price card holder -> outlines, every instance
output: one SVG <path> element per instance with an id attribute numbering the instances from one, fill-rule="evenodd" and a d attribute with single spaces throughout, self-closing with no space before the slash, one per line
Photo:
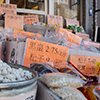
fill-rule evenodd
<path id="1" fill-rule="evenodd" d="M 99 61 L 100 63 L 100 57 L 96 57 L 82 56 L 74 55 L 70 55 L 69 60 L 70 63 L 78 70 L 83 74 L 87 76 L 98 76 L 99 74 L 99 67 L 94 63 L 97 61 Z"/>
<path id="2" fill-rule="evenodd" d="M 68 42 L 74 43 L 78 45 L 80 45 L 82 41 L 82 38 L 72 33 L 65 29 L 61 28 L 60 27 L 59 34 L 59 35 L 66 36 Z"/>
<path id="3" fill-rule="evenodd" d="M 35 22 L 39 22 L 38 16 L 36 15 L 28 15 L 24 16 L 24 24 L 30 24 L 31 25 L 33 21 Z"/>
<path id="4" fill-rule="evenodd" d="M 14 28 L 19 29 L 23 29 L 23 19 L 24 21 L 23 16 L 17 15 L 12 15 L 6 14 L 5 17 L 5 28 L 9 28 L 13 29 Z"/>
<path id="5" fill-rule="evenodd" d="M 29 39 L 28 38 L 26 45 L 25 53 L 24 54 L 24 58 L 23 65 L 28 66 L 26 67 L 30 67 L 30 64 L 33 62 L 50 62 L 59 63 L 66 62 L 67 60 L 68 52 L 68 48 L 52 44 L 40 41 Z"/>
<path id="6" fill-rule="evenodd" d="M 0 3 L 0 14 L 7 13 L 5 14 L 9 14 L 16 15 L 17 9 L 17 5 L 12 4 Z"/>
<path id="7" fill-rule="evenodd" d="M 78 27 L 79 25 L 79 21 L 70 19 L 66 19 L 66 26 L 72 25 L 73 26 L 77 25 Z"/>
<path id="8" fill-rule="evenodd" d="M 37 35 L 37 39 L 40 40 L 42 35 L 40 34 L 28 32 L 24 31 L 14 30 L 14 38 L 16 38 L 16 34 L 25 34 L 29 36 Z"/>

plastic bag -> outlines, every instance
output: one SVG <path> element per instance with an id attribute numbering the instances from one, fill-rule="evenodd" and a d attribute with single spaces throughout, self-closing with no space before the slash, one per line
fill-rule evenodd
<path id="1" fill-rule="evenodd" d="M 14 30 L 12 29 L 4 29 L 4 33 L 5 33 L 7 39 L 9 40 L 13 40 Z"/>
<path id="2" fill-rule="evenodd" d="M 6 41 L 6 34 L 4 33 L 4 29 L 0 29 L 0 41 L 4 41 L 2 40 Z"/>
<path id="3" fill-rule="evenodd" d="M 83 93 L 88 100 L 100 100 L 100 88 L 99 84 L 94 83 L 90 83 L 85 86 L 77 89 L 79 90 Z"/>
<path id="4" fill-rule="evenodd" d="M 50 74 L 46 74 L 41 77 L 40 80 L 49 87 L 59 87 L 68 86 L 78 88 L 78 87 L 82 87 L 83 85 L 83 83 L 81 79 L 69 74 L 59 73 L 48 73 Z"/>
<path id="5" fill-rule="evenodd" d="M 78 90 L 72 87 L 63 87 L 59 88 L 51 88 L 51 92 L 52 91 L 59 97 L 63 100 L 87 100 L 85 96 Z"/>
<path id="6" fill-rule="evenodd" d="M 42 76 L 43 74 L 50 73 L 58 72 L 58 70 L 57 70 L 49 64 L 47 63 L 32 63 L 30 66 L 30 68 L 38 72 L 38 76 Z"/>
<path id="7" fill-rule="evenodd" d="M 58 63 L 53 66 L 58 69 L 61 73 L 65 73 L 70 74 L 76 77 L 80 78 L 85 81 L 89 81 L 87 80 L 89 79 L 84 76 L 72 66 L 70 65 L 66 62 L 67 63 Z"/>

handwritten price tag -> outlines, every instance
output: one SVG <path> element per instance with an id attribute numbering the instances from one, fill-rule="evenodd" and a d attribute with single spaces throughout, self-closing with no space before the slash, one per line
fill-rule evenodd
<path id="1" fill-rule="evenodd" d="M 30 67 L 30 64 L 33 62 L 50 62 L 59 63 L 66 62 L 68 53 L 68 48 L 52 44 L 40 41 L 29 39 L 27 41 L 25 55 L 23 65 Z"/>
<path id="2" fill-rule="evenodd" d="M 59 34 L 59 35 L 66 36 L 68 42 L 74 43 L 78 45 L 80 45 L 82 41 L 82 38 L 72 33 L 65 29 L 61 28 L 60 27 Z"/>
<path id="3" fill-rule="evenodd" d="M 40 40 L 41 39 L 41 35 L 39 34 L 28 32 L 24 31 L 14 30 L 14 38 L 16 38 L 16 35 L 19 34 L 24 34 L 28 36 L 30 36 L 37 35 L 37 39 Z"/>
<path id="4" fill-rule="evenodd" d="M 0 14 L 4 14 L 3 13 L 16 15 L 17 9 L 17 5 L 11 4 L 0 3 Z"/>
<path id="5" fill-rule="evenodd" d="M 99 71 L 95 70 L 98 69 L 98 66 L 94 63 L 99 61 L 100 63 L 100 57 L 94 57 L 82 56 L 74 55 L 70 55 L 69 62 L 77 69 L 82 73 L 87 76 L 94 76 L 99 75 Z"/>
<path id="6" fill-rule="evenodd" d="M 14 28 L 19 29 L 23 29 L 23 16 L 17 15 L 12 15 L 6 14 L 5 17 L 5 28 L 12 28 L 13 29 Z"/>
<path id="7" fill-rule="evenodd" d="M 63 20 L 62 16 L 49 15 L 47 17 L 48 24 L 51 25 L 55 25 L 59 24 L 60 27 L 63 27 Z"/>
<path id="8" fill-rule="evenodd" d="M 38 16 L 36 15 L 27 15 L 25 16 L 24 17 L 24 24 L 32 24 L 33 20 L 35 22 L 39 22 Z"/>
<path id="9" fill-rule="evenodd" d="M 70 19 L 66 19 L 66 26 L 71 25 L 75 26 L 75 25 L 79 26 L 79 21 Z"/>

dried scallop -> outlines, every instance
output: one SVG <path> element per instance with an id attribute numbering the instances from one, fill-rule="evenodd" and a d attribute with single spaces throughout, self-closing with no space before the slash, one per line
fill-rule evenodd
<path id="1" fill-rule="evenodd" d="M 7 64 L 2 62 L 4 61 L 0 60 L 0 82 L 10 82 L 21 81 L 29 79 L 33 77 L 32 73 L 28 71 L 24 70 L 21 68 L 18 69 L 12 68 Z"/>

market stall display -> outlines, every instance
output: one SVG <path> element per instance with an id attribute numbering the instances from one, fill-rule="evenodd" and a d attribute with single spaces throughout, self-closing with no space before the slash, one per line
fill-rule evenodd
<path id="1" fill-rule="evenodd" d="M 56 100 L 87 100 L 88 98 L 86 94 L 81 89 L 85 90 L 86 82 L 87 84 L 90 82 L 96 83 L 100 81 L 98 77 L 100 76 L 100 69 L 98 65 L 96 65 L 96 62 L 100 63 L 100 44 L 94 43 L 84 31 L 82 26 L 79 26 L 79 21 L 70 19 L 66 19 L 66 28 L 63 28 L 63 20 L 62 16 L 48 15 L 47 16 L 47 23 L 49 24 L 44 23 L 40 23 L 37 15 L 25 15 L 27 16 L 20 15 L 20 16 L 16 14 L 16 6 L 14 5 L 9 5 L 9 7 L 14 8 L 13 10 L 9 9 L 7 10 L 6 6 L 8 6 L 8 4 L 0 4 L 1 9 L 0 10 L 0 15 L 3 8 L 6 11 L 5 16 L 3 19 L 5 21 L 5 25 L 4 29 L 0 29 L 0 58 L 4 61 L 0 61 L 0 99 L 4 100 L 8 98 L 8 99 L 13 100 L 28 100 L 30 99 L 35 100 L 36 93 L 37 89 L 37 76 L 39 76 L 39 80 L 42 82 L 40 86 L 42 86 L 40 88 L 45 90 L 51 94 L 47 94 L 50 96 L 52 94 L 57 98 Z M 92 92 L 95 96 L 95 100 L 99 98 L 99 87 L 95 87 Z M 7 14 L 9 10 L 10 13 L 13 11 L 14 14 L 12 14 Z M 46 89 L 41 85 L 44 85 L 48 88 Z M 11 63 L 13 64 L 9 64 L 3 63 L 3 62 Z M 52 97 L 51 98 L 55 100 L 56 99 Z M 16 64 L 21 64 L 19 65 L 14 65 Z M 23 65 L 27 67 L 25 67 L 21 66 Z M 45 99 L 45 95 L 43 94 L 43 95 Z M 91 97 L 90 100 L 92 100 Z M 3 11 L 2 14 L 4 13 Z M 42 91 L 41 94 L 42 96 Z"/>
<path id="2" fill-rule="evenodd" d="M 19 65 L 12 64 L 8 63 L 10 64 L 3 63 L 0 59 L 0 99 L 4 100 L 8 99 L 13 100 L 17 99 L 15 100 L 28 99 L 26 98 L 30 97 L 34 100 L 35 100 L 36 93 L 37 89 L 37 76 L 38 76 L 36 72 L 32 70 L 29 69 L 29 68 Z"/>

